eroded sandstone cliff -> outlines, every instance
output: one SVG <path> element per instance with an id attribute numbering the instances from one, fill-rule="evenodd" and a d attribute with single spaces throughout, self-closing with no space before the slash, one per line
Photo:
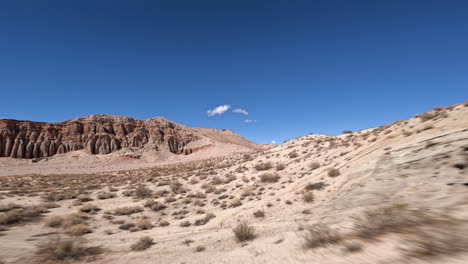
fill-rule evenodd
<path id="1" fill-rule="evenodd" d="M 54 155 L 84 149 L 89 154 L 108 154 L 124 148 L 148 148 L 160 151 L 167 151 L 177 154 L 189 154 L 195 151 L 186 145 L 197 138 L 188 127 L 174 123 L 164 118 L 160 117 L 144 120 L 140 120 L 127 117 L 107 115 L 91 115 L 57 123 L 51 123 L 0 119 L 0 157 L 23 158 L 27 159 L 49 157 Z"/>

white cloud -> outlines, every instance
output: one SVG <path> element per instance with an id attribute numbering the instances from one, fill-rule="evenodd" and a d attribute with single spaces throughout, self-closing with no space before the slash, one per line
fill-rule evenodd
<path id="1" fill-rule="evenodd" d="M 276 142 L 277 141 L 273 140 L 272 139 L 271 144 L 276 144 Z"/>
<path id="2" fill-rule="evenodd" d="M 229 105 L 223 105 L 219 106 L 211 110 L 208 110 L 207 112 L 208 116 L 213 116 L 217 114 L 220 115 L 224 113 L 229 109 L 230 109 L 231 106 Z"/>
<path id="3" fill-rule="evenodd" d="M 244 120 L 245 123 L 249 123 L 256 122 L 256 120 L 253 120 L 248 119 Z"/>
<path id="4" fill-rule="evenodd" d="M 249 114 L 247 110 L 239 108 L 235 109 L 234 108 L 232 112 L 236 113 L 240 113 L 246 115 L 248 115 Z"/>

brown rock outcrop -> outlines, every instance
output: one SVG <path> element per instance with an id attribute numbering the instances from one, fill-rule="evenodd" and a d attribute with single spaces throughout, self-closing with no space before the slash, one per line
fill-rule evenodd
<path id="1" fill-rule="evenodd" d="M 124 148 L 150 148 L 160 151 L 167 151 L 177 154 L 191 154 L 194 150 L 187 147 L 188 143 L 198 138 L 189 128 L 172 122 L 164 118 L 160 117 L 144 120 L 140 120 L 127 117 L 107 115 L 93 115 L 56 123 L 51 123 L 0 119 L 0 157 L 23 158 L 27 159 L 48 157 L 82 149 L 91 154 L 108 154 Z"/>

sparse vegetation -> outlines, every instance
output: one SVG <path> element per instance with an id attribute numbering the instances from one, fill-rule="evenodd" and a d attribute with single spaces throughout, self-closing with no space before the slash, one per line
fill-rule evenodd
<path id="1" fill-rule="evenodd" d="M 37 262 L 48 263 L 58 263 L 66 261 L 74 261 L 84 259 L 91 260 L 97 255 L 103 253 L 102 247 L 92 247 L 86 245 L 85 241 L 77 239 L 71 238 L 64 238 L 56 237 L 38 245 L 36 252 Z"/>
<path id="2" fill-rule="evenodd" d="M 261 182 L 266 183 L 273 183 L 278 182 L 281 177 L 276 173 L 265 173 L 261 175 L 260 174 L 260 178 Z"/>
<path id="3" fill-rule="evenodd" d="M 309 168 L 312 170 L 318 169 L 321 165 L 319 165 L 321 164 L 317 162 L 313 162 L 309 164 Z"/>
<path id="4" fill-rule="evenodd" d="M 136 251 L 143 251 L 151 247 L 154 243 L 152 238 L 148 236 L 143 236 L 145 237 L 142 237 L 135 243 L 130 246 L 131 250 Z"/>
<path id="5" fill-rule="evenodd" d="M 247 241 L 249 240 L 253 240 L 256 236 L 255 229 L 254 227 L 250 225 L 250 223 L 246 221 L 241 221 L 233 230 L 235 236 L 239 242 Z"/>
<path id="6" fill-rule="evenodd" d="M 148 188 L 142 185 L 139 185 L 135 190 L 134 194 L 135 198 L 140 199 L 144 199 L 153 197 L 153 192 Z"/>
<path id="7" fill-rule="evenodd" d="M 309 203 L 315 202 L 314 201 L 315 197 L 312 191 L 307 191 L 303 193 L 303 198 L 304 202 Z"/>
<path id="8" fill-rule="evenodd" d="M 123 207 L 114 209 L 114 214 L 117 215 L 129 215 L 142 212 L 143 210 L 144 209 L 139 206 L 133 206 L 129 207 Z"/>
<path id="9" fill-rule="evenodd" d="M 329 177 L 336 177 L 340 175 L 341 174 L 339 170 L 340 169 L 333 168 L 329 168 L 327 172 Z"/>
<path id="10" fill-rule="evenodd" d="M 111 192 L 99 192 L 97 196 L 97 198 L 102 200 L 106 199 L 115 198 L 116 196 L 116 194 Z"/>
<path id="11" fill-rule="evenodd" d="M 304 229 L 306 233 L 304 237 L 305 241 L 304 246 L 311 249 L 325 246 L 338 243 L 342 240 L 338 233 L 333 230 L 324 224 L 315 224 Z"/>
<path id="12" fill-rule="evenodd" d="M 264 163 L 259 163 L 254 166 L 254 168 L 258 171 L 263 171 L 268 170 L 272 168 L 273 168 L 273 164 L 270 162 L 262 162 Z"/>
<path id="13" fill-rule="evenodd" d="M 319 182 L 315 183 L 310 183 L 306 185 L 304 189 L 307 191 L 317 190 L 321 190 L 325 188 L 328 185 L 323 182 Z"/>

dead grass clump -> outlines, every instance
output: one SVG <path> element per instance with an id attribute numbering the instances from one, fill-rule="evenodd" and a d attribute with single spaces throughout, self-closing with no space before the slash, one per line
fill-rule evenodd
<path id="1" fill-rule="evenodd" d="M 144 236 L 146 237 L 141 237 L 137 242 L 131 245 L 131 250 L 136 251 L 143 251 L 151 247 L 154 243 L 152 238 L 148 236 Z"/>
<path id="2" fill-rule="evenodd" d="M 312 170 L 314 170 L 320 168 L 321 164 L 320 166 L 320 163 L 316 162 L 313 162 L 309 164 L 309 168 Z"/>
<path id="3" fill-rule="evenodd" d="M 370 239 L 375 238 L 386 233 L 412 233 L 417 232 L 418 228 L 427 227 L 439 226 L 443 225 L 447 226 L 454 225 L 458 222 L 448 216 L 443 214 L 437 214 L 424 209 L 411 208 L 406 204 L 394 204 L 387 206 L 367 211 L 363 218 L 356 219 L 356 236 L 366 239 Z"/>
<path id="4" fill-rule="evenodd" d="M 147 207 L 154 211 L 161 211 L 168 207 L 167 206 L 157 201 L 153 200 L 147 200 L 144 205 L 144 207 Z"/>
<path id="5" fill-rule="evenodd" d="M 141 219 L 143 220 L 138 221 L 136 224 L 137 227 L 142 230 L 148 230 L 153 228 L 153 226 L 150 220 L 146 219 Z"/>
<path id="6" fill-rule="evenodd" d="M 292 159 L 295 158 L 299 157 L 299 154 L 295 151 L 293 151 L 289 153 L 288 156 L 288 157 Z"/>
<path id="7" fill-rule="evenodd" d="M 79 195 L 77 198 L 78 201 L 82 202 L 86 202 L 93 201 L 93 200 L 90 196 L 86 195 Z"/>
<path id="8" fill-rule="evenodd" d="M 42 199 L 46 202 L 55 202 L 63 200 L 72 199 L 76 198 L 78 196 L 77 193 L 69 191 L 65 192 L 49 192 L 45 193 L 42 195 Z"/>
<path id="9" fill-rule="evenodd" d="M 164 221 L 159 222 L 159 226 L 161 227 L 165 227 L 170 225 L 171 224 L 167 221 L 163 220 Z"/>
<path id="10" fill-rule="evenodd" d="M 144 209 L 139 206 L 131 206 L 127 207 L 122 207 L 114 209 L 114 215 L 129 215 L 142 212 L 143 210 Z"/>
<path id="11" fill-rule="evenodd" d="M 25 207 L 21 209 L 10 211 L 7 212 L 0 215 L 0 225 L 8 225 L 35 220 L 43 214 L 49 212 L 46 207 L 38 206 L 28 206 L 30 207 Z"/>
<path id="12" fill-rule="evenodd" d="M 242 203 L 240 199 L 238 198 L 235 199 L 231 202 L 230 207 L 238 207 L 242 205 Z"/>
<path id="13" fill-rule="evenodd" d="M 276 168 L 275 166 L 276 171 L 281 171 L 285 169 L 286 167 L 287 166 L 283 163 L 277 163 Z"/>
<path id="14" fill-rule="evenodd" d="M 337 232 L 331 229 L 326 225 L 322 224 L 316 224 L 306 228 L 306 233 L 304 237 L 305 241 L 304 246 L 311 249 L 321 247 L 327 246 L 327 245 L 339 243 L 342 239 Z"/>
<path id="15" fill-rule="evenodd" d="M 255 228 L 254 227 L 250 225 L 250 223 L 246 221 L 241 221 L 233 230 L 233 232 L 238 241 L 241 242 L 251 240 L 253 240 L 256 236 Z"/>
<path id="16" fill-rule="evenodd" d="M 328 176 L 331 177 L 336 177 L 340 175 L 340 173 L 339 169 L 334 168 L 330 168 L 329 170 L 328 168 Z"/>
<path id="17" fill-rule="evenodd" d="M 63 238 L 57 237 L 49 240 L 41 244 L 39 244 L 36 252 L 37 262 L 51 263 L 55 263 L 69 261 L 74 261 L 84 259 L 88 261 L 92 261 L 95 256 L 104 252 L 101 247 L 93 247 L 87 246 L 83 240 L 79 240 L 72 238 Z"/>
<path id="18" fill-rule="evenodd" d="M 199 246 L 201 245 L 197 246 L 195 249 L 195 252 L 201 252 L 206 250 L 207 249 L 203 246 Z"/>
<path id="19" fill-rule="evenodd" d="M 252 214 L 257 218 L 261 218 L 265 217 L 265 214 L 263 210 L 258 210 Z"/>
<path id="20" fill-rule="evenodd" d="M 188 221 L 184 221 L 179 224 L 180 227 L 190 227 L 191 225 L 190 221 L 186 220 Z"/>
<path id="21" fill-rule="evenodd" d="M 140 185 L 135 189 L 134 194 L 135 198 L 140 199 L 144 199 L 153 197 L 153 191 L 146 187 L 142 185 Z"/>
<path id="22" fill-rule="evenodd" d="M 85 213 L 94 214 L 101 210 L 102 209 L 93 204 L 87 204 L 83 206 L 80 209 L 80 211 Z"/>
<path id="23" fill-rule="evenodd" d="M 135 224 L 133 223 L 124 223 L 120 225 L 119 228 L 119 229 L 124 230 L 129 230 L 135 227 Z"/>
<path id="24" fill-rule="evenodd" d="M 11 203 L 7 203 L 9 204 L 1 205 L 0 206 L 0 212 L 6 212 L 21 208 L 22 208 L 22 206 L 17 204 Z"/>
<path id="25" fill-rule="evenodd" d="M 116 194 L 111 192 L 107 192 L 103 191 L 105 192 L 100 192 L 97 194 L 97 198 L 102 200 L 106 199 L 115 198 L 116 196 Z"/>
<path id="26" fill-rule="evenodd" d="M 273 168 L 273 164 L 270 162 L 265 162 L 263 163 L 259 163 L 254 166 L 254 168 L 258 171 L 263 171 L 268 170 L 272 168 Z"/>
<path id="27" fill-rule="evenodd" d="M 194 225 L 197 226 L 203 225 L 207 224 L 210 220 L 216 217 L 215 214 L 211 213 L 207 213 L 209 214 L 206 214 L 204 218 L 199 219 L 195 220 Z"/>
<path id="28" fill-rule="evenodd" d="M 260 174 L 260 178 L 261 182 L 266 183 L 273 183 L 278 182 L 280 178 L 279 174 L 275 173 L 265 173 L 261 175 Z"/>
<path id="29" fill-rule="evenodd" d="M 303 198 L 304 202 L 309 203 L 315 202 L 314 201 L 315 197 L 312 191 L 308 191 L 303 193 Z"/>
<path id="30" fill-rule="evenodd" d="M 42 206 L 49 209 L 55 208 L 59 208 L 60 206 L 61 205 L 55 202 L 47 202 L 45 203 L 44 203 L 40 206 Z"/>
<path id="31" fill-rule="evenodd" d="M 60 226 L 64 228 L 68 228 L 74 226 L 74 225 L 85 224 L 87 219 L 90 219 L 86 215 L 78 213 L 76 213 L 67 216 L 63 218 L 63 221 L 62 221 Z"/>
<path id="32" fill-rule="evenodd" d="M 315 183 L 310 183 L 306 185 L 304 189 L 307 191 L 320 190 L 324 189 L 324 188 L 328 185 L 323 182 L 319 182 Z"/>
<path id="33" fill-rule="evenodd" d="M 62 224 L 64 220 L 64 218 L 59 216 L 53 216 L 49 218 L 48 218 L 46 222 L 46 224 L 47 226 L 55 228 L 56 227 L 60 227 Z"/>
<path id="34" fill-rule="evenodd" d="M 81 236 L 85 234 L 92 233 L 92 229 L 88 226 L 84 224 L 78 224 L 65 229 L 65 233 L 71 236 Z"/>
<path id="35" fill-rule="evenodd" d="M 417 233 L 407 235 L 402 244 L 406 247 L 404 252 L 406 256 L 419 259 L 431 259 L 443 256 L 449 256 L 468 251 L 468 238 L 466 235 L 466 228 L 460 228 L 459 224 L 454 225 L 446 225 L 433 227 L 421 230 Z"/>

